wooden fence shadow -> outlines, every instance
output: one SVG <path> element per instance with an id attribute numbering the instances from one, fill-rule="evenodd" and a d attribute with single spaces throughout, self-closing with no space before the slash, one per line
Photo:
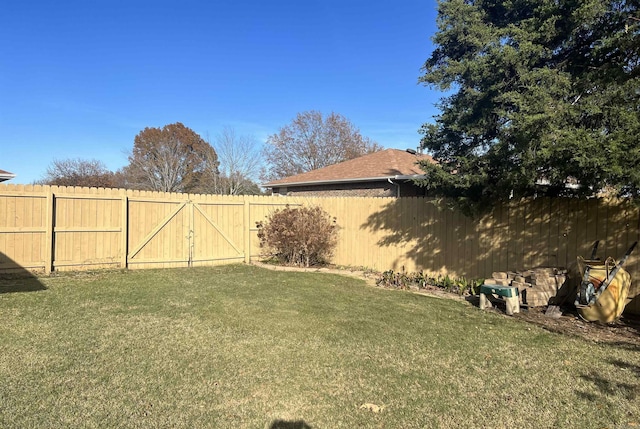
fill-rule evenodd
<path id="1" fill-rule="evenodd" d="M 47 289 L 33 273 L 21 266 L 3 253 L 0 251 L 0 266 L 2 267 L 2 271 L 0 271 L 0 294 L 22 292 L 32 292 L 45 290 Z"/>
<path id="2" fill-rule="evenodd" d="M 481 228 L 478 221 L 465 216 L 460 212 L 449 207 L 440 200 L 424 198 L 399 198 L 391 201 L 380 210 L 370 214 L 360 229 L 379 236 L 376 246 L 390 250 L 397 258 L 389 268 L 400 270 L 405 264 L 432 273 L 448 274 L 457 276 L 478 277 L 491 272 L 494 267 L 490 266 L 492 254 L 489 250 L 493 248 L 493 225 L 489 228 Z"/>

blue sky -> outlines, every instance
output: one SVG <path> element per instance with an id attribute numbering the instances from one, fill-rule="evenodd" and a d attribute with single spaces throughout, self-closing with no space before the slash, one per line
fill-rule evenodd
<path id="1" fill-rule="evenodd" d="M 431 39 L 436 29 L 436 1 L 271 1 L 236 0 L 232 2 L 208 1 L 49 1 L 9 0 L 3 3 L 0 23 L 0 168 L 18 175 L 11 183 L 30 183 L 42 177 L 52 160 L 69 158 L 100 159 L 113 171 L 125 165 L 136 134 L 146 127 L 159 127 L 179 121 L 203 136 L 214 136 L 226 126 L 233 127 L 238 135 L 253 135 L 261 143 L 304 110 L 340 113 L 353 122 L 364 135 L 389 148 L 416 148 L 419 142 L 418 128 L 438 112 L 434 105 L 442 94 L 417 83 L 421 66 L 432 51 Z"/>

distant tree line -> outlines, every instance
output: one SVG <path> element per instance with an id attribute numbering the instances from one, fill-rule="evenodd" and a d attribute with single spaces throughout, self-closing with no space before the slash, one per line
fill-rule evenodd
<path id="1" fill-rule="evenodd" d="M 106 187 L 171 192 L 211 193 L 236 195 L 261 193 L 260 187 L 252 178 L 256 176 L 260 155 L 255 139 L 249 136 L 237 136 L 231 128 L 225 128 L 212 144 L 181 123 L 177 122 L 160 128 L 147 127 L 135 136 L 133 149 L 128 155 L 128 164 L 116 171 L 110 171 L 102 161 L 96 160 L 72 159 L 54 160 L 39 183 L 62 186 Z"/>
<path id="2" fill-rule="evenodd" d="M 362 135 L 358 129 L 342 115 L 332 113 L 325 118 L 320 112 L 310 111 L 298 114 L 292 122 L 267 139 L 265 146 L 261 151 L 255 138 L 251 136 L 237 135 L 234 129 L 226 127 L 209 142 L 194 131 L 179 122 L 159 128 L 147 127 L 135 136 L 133 148 L 128 155 L 128 164 L 116 171 L 110 171 L 102 161 L 81 159 L 62 159 L 52 161 L 43 177 L 38 183 L 47 185 L 121 188 L 157 191 L 237 195 L 262 193 L 256 178 L 271 180 L 308 171 L 360 156 L 383 148 Z"/>

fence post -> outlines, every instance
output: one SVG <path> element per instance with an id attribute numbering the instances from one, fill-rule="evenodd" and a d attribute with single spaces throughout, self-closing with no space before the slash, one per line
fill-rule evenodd
<path id="1" fill-rule="evenodd" d="M 121 190 L 122 196 L 121 219 L 121 268 L 126 269 L 128 268 L 128 198 L 126 190 Z"/>
<path id="2" fill-rule="evenodd" d="M 47 189 L 46 202 L 47 206 L 46 211 L 45 240 L 45 248 L 44 261 L 45 265 L 44 269 L 46 274 L 51 274 L 53 266 L 54 242 L 54 237 L 53 233 L 54 227 L 55 197 L 52 187 L 48 185 Z"/>
<path id="3" fill-rule="evenodd" d="M 244 262 L 248 265 L 250 262 L 251 240 L 250 210 L 250 203 L 248 197 L 244 195 L 243 226 L 243 233 Z"/>

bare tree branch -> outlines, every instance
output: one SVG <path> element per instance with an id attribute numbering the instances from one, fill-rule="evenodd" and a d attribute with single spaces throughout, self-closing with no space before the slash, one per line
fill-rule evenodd
<path id="1" fill-rule="evenodd" d="M 254 181 L 260 171 L 261 157 L 257 141 L 253 136 L 245 135 L 237 135 L 234 129 L 228 126 L 216 135 L 212 144 L 220 162 L 218 175 L 211 176 L 206 186 L 206 191 L 211 193 L 231 195 L 254 194 L 260 192 L 259 187 Z"/>
<path id="2" fill-rule="evenodd" d="M 298 114 L 291 124 L 282 127 L 278 133 L 269 137 L 265 148 L 263 152 L 267 167 L 263 174 L 263 179 L 272 180 L 313 170 L 377 151 L 383 149 L 380 145 L 361 135 L 357 127 L 340 114 L 332 113 L 325 118 L 319 111 L 306 111 Z"/>
<path id="3" fill-rule="evenodd" d="M 116 187 L 115 174 L 109 170 L 103 162 L 98 160 L 68 159 L 62 160 L 55 160 L 49 165 L 43 178 L 36 183 L 42 184 L 62 186 L 106 187 Z"/>

